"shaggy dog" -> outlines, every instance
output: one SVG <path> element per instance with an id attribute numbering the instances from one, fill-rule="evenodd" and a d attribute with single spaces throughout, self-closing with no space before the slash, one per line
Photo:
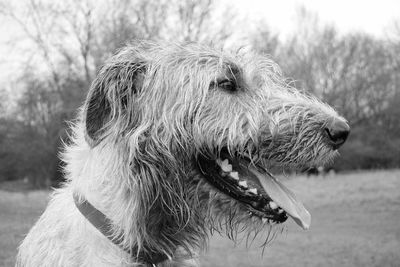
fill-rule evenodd
<path id="1" fill-rule="evenodd" d="M 231 54 L 194 44 L 182 45 L 138 42 L 122 49 L 102 67 L 92 85 L 78 119 L 72 128 L 71 144 L 66 145 L 62 158 L 65 163 L 66 183 L 54 193 L 46 210 L 21 244 L 16 266 L 144 266 L 197 265 L 196 253 L 206 245 L 208 236 L 214 231 L 225 232 L 232 238 L 240 231 L 269 233 L 290 216 L 301 227 L 307 229 L 311 221 L 310 215 L 295 195 L 267 170 L 277 166 L 299 169 L 326 164 L 337 155 L 337 148 L 343 144 L 349 132 L 349 125 L 332 108 L 310 96 L 305 95 L 285 84 L 276 65 L 266 57 L 242 51 Z"/>

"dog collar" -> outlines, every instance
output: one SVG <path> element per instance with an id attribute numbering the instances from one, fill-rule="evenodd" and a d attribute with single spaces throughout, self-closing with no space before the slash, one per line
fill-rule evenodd
<path id="1" fill-rule="evenodd" d="M 129 250 L 124 248 L 121 243 L 123 237 L 113 238 L 112 229 L 112 223 L 110 219 L 105 216 L 102 212 L 97 209 L 90 203 L 85 199 L 81 200 L 76 194 L 73 194 L 74 203 L 82 215 L 96 228 L 106 237 L 113 243 L 118 246 L 132 256 L 136 261 L 144 263 L 150 266 L 157 266 L 155 265 L 162 262 L 170 258 L 166 254 L 157 252 L 147 252 L 139 251 L 138 253 L 138 248 L 134 247 Z"/>

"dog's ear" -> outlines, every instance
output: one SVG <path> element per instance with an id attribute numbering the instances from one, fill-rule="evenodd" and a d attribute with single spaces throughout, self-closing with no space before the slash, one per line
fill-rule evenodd
<path id="1" fill-rule="evenodd" d="M 106 137 L 113 125 L 117 123 L 121 124 L 117 129 L 123 130 L 132 125 L 133 118 L 135 117 L 133 110 L 134 100 L 134 96 L 141 90 L 144 78 L 145 66 L 143 63 L 135 63 L 130 61 L 122 62 L 110 62 L 102 67 L 96 78 L 93 82 L 89 91 L 84 107 L 83 115 L 86 133 L 85 137 L 90 146 L 96 146 L 102 139 Z"/>

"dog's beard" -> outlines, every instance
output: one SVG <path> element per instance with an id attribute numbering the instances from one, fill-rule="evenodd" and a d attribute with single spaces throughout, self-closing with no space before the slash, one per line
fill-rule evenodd
<path id="1" fill-rule="evenodd" d="M 208 229 L 210 234 L 218 233 L 221 235 L 225 235 L 236 243 L 245 243 L 246 247 L 250 247 L 253 243 L 262 248 L 264 253 L 265 247 L 287 228 L 284 224 L 271 224 L 263 220 L 249 211 L 246 205 L 221 192 L 203 178 L 201 178 L 198 188 L 201 188 L 202 193 L 201 195 L 205 196 L 200 204 L 205 225 L 205 228 Z"/>

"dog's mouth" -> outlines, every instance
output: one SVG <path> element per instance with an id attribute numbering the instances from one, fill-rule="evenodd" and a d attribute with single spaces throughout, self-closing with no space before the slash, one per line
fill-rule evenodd
<path id="1" fill-rule="evenodd" d="M 221 152 L 221 157 L 214 159 L 210 159 L 200 156 L 197 161 L 200 170 L 206 180 L 220 191 L 245 205 L 252 216 L 258 216 L 263 222 L 272 224 L 285 222 L 289 215 L 302 229 L 308 229 L 311 222 L 311 217 L 309 213 L 293 192 L 276 179 L 271 173 L 253 163 L 246 157 L 232 157 L 227 153 Z"/>

